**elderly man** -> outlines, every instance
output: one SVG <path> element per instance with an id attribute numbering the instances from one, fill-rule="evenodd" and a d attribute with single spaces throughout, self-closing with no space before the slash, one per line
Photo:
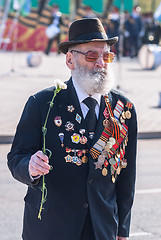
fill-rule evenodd
<path id="1" fill-rule="evenodd" d="M 60 43 L 59 48 L 66 56 L 66 63 L 71 72 L 72 78 L 66 82 L 68 88 L 57 92 L 54 87 L 40 92 L 29 98 L 22 115 L 8 159 L 9 168 L 16 179 L 28 185 L 28 190 L 25 199 L 24 223 L 22 236 L 24 240 L 45 240 L 125 240 L 129 235 L 130 218 L 134 195 L 136 162 L 136 145 L 137 131 L 136 114 L 132 103 L 117 91 L 111 90 L 113 79 L 110 66 L 114 56 L 109 47 L 117 42 L 117 37 L 108 39 L 100 20 L 96 18 L 78 20 L 72 23 L 69 30 L 69 41 Z M 45 136 L 45 145 L 52 153 L 51 157 L 42 151 L 43 145 Z M 44 176 L 48 194 L 46 199 L 43 194 Z M 39 214 L 41 198 L 45 198 L 42 207 L 41 218 Z M 49 105 L 53 107 L 48 112 L 49 104 L 54 95 L 54 103 Z M 45 121 L 45 135 L 41 131 Z M 54 169 L 49 171 L 51 164 Z"/>

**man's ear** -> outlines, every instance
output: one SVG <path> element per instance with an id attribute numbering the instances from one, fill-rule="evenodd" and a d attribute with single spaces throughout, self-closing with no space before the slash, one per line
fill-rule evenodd
<path id="1" fill-rule="evenodd" d="M 74 61 L 73 54 L 71 52 L 67 52 L 66 57 L 66 64 L 70 70 L 74 70 Z"/>

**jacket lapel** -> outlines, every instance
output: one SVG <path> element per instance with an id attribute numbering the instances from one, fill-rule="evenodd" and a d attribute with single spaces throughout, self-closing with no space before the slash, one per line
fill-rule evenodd
<path id="1" fill-rule="evenodd" d="M 71 106 L 73 106 L 74 110 L 72 111 L 67 110 L 68 117 L 71 122 L 74 123 L 74 129 L 78 131 L 78 133 L 81 128 L 86 128 L 85 122 L 83 116 L 79 102 L 75 89 L 72 82 L 72 79 L 70 79 L 67 84 L 68 88 L 67 95 L 67 108 Z"/>

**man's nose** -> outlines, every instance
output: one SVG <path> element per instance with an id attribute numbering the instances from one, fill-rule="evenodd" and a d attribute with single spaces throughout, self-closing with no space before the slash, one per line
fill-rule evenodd
<path id="1" fill-rule="evenodd" d="M 105 66 L 105 63 L 103 59 L 103 56 L 99 56 L 95 64 L 97 67 L 102 68 Z"/>

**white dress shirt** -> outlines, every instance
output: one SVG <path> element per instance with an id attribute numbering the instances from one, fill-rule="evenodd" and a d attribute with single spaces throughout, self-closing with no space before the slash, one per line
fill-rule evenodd
<path id="1" fill-rule="evenodd" d="M 101 98 L 101 94 L 97 93 L 96 93 L 91 96 L 90 96 L 81 88 L 82 87 L 78 85 L 76 81 L 72 78 L 73 84 L 75 88 L 78 98 L 82 112 L 84 118 L 84 120 L 87 114 L 89 109 L 84 102 L 82 101 L 88 97 L 90 97 L 94 98 L 97 102 L 95 109 L 95 111 L 97 119 L 98 119 L 100 106 Z"/>

